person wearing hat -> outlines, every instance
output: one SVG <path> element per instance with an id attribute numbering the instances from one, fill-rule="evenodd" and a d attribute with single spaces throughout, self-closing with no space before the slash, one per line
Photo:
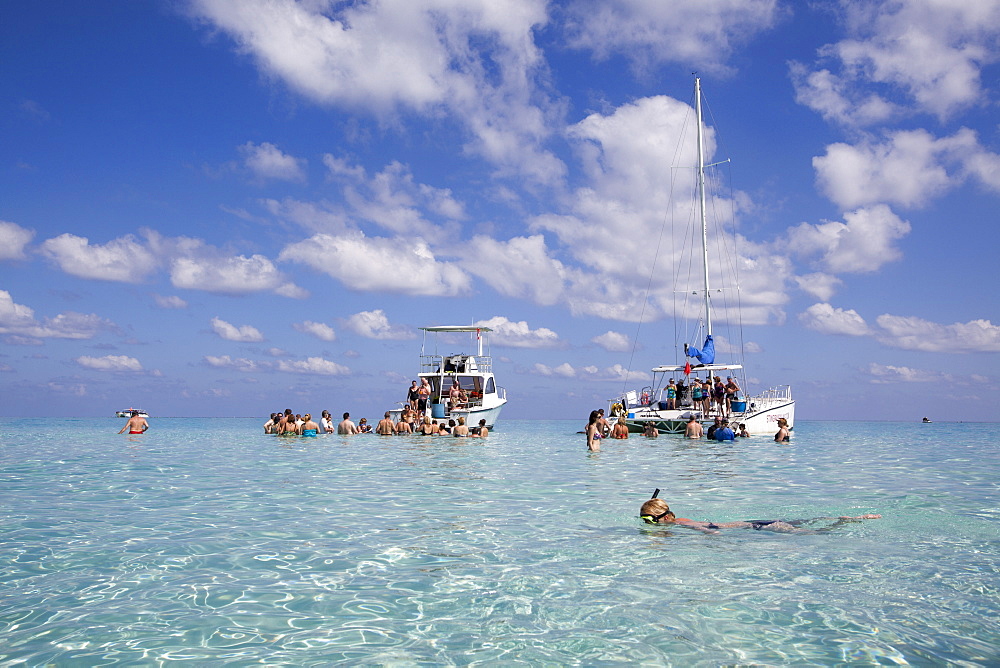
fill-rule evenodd
<path id="1" fill-rule="evenodd" d="M 800 528 L 801 525 L 818 521 L 834 521 L 831 525 L 820 530 L 827 531 L 839 525 L 857 520 L 882 518 L 880 514 L 867 514 L 859 516 L 821 517 L 797 520 L 757 520 L 722 522 L 699 521 L 676 517 L 664 500 L 657 498 L 660 490 L 656 488 L 652 497 L 640 507 L 640 518 L 648 524 L 678 525 L 708 534 L 718 534 L 720 529 L 733 528 L 748 528 L 786 533 L 815 533 L 816 530 Z"/>

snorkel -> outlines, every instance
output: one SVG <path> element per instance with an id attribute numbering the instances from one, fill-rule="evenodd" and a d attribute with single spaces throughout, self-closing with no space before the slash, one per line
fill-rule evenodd
<path id="1" fill-rule="evenodd" d="M 657 524 L 659 520 L 670 512 L 668 507 L 667 511 L 659 515 L 645 514 L 640 515 L 640 517 L 646 524 Z M 651 496 L 650 501 L 657 499 L 660 489 L 656 488 Z"/>

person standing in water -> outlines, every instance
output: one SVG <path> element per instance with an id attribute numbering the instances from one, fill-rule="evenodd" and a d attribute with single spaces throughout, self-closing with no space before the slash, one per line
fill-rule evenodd
<path id="1" fill-rule="evenodd" d="M 138 414 L 133 412 L 131 416 L 127 422 L 118 433 L 121 434 L 127 429 L 129 430 L 129 434 L 135 435 L 144 433 L 149 427 L 147 420 Z"/>
<path id="2" fill-rule="evenodd" d="M 599 412 L 595 410 L 591 412 L 586 430 L 586 434 L 588 450 L 592 452 L 600 452 L 600 447 L 599 441 L 602 437 L 600 433 L 599 424 Z"/>

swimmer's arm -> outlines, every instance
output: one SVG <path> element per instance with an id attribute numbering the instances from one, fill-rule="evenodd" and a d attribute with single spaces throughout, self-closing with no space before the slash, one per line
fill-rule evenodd
<path id="1" fill-rule="evenodd" d="M 714 527 L 719 526 L 712 523 L 704 522 L 699 522 L 683 519 L 677 519 L 673 522 L 678 525 L 687 527 L 706 534 L 716 534 L 721 533 L 715 529 L 709 528 L 710 525 Z"/>
<path id="2" fill-rule="evenodd" d="M 118 434 L 122 434 L 128 426 L 127 423 L 118 433 Z"/>

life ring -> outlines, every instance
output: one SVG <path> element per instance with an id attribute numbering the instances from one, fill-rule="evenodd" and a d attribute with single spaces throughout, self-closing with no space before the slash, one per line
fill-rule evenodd
<path id="1" fill-rule="evenodd" d="M 621 403 L 613 403 L 610 409 L 612 415 L 621 418 L 625 416 L 625 411 Z"/>
<path id="2" fill-rule="evenodd" d="M 644 391 L 641 396 L 641 405 L 644 406 L 648 406 L 649 404 L 650 397 L 649 392 Z"/>

